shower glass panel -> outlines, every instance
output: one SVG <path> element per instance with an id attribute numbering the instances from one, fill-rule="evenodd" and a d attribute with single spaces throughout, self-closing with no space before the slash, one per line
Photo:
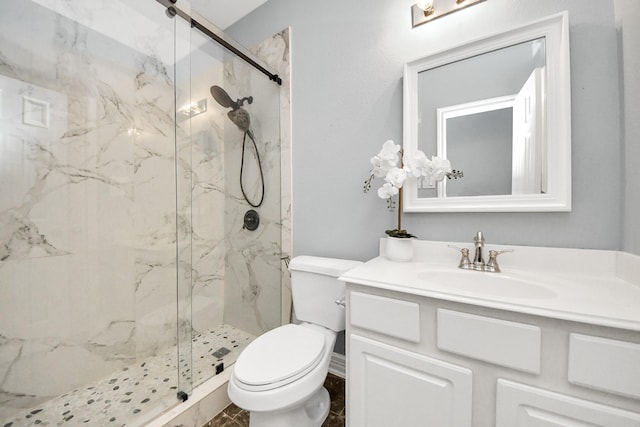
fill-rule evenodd
<path id="1" fill-rule="evenodd" d="M 191 132 L 189 157 L 191 187 L 178 185 L 178 200 L 191 200 L 191 279 L 193 348 L 191 373 L 195 386 L 233 365 L 241 350 L 255 337 L 281 324 L 281 239 L 282 227 L 281 214 L 280 86 L 194 27 L 191 31 L 189 55 L 183 57 L 189 64 L 190 74 L 184 77 L 190 84 L 191 101 L 184 104 L 184 115 L 189 118 Z M 212 96 L 216 91 L 225 93 L 230 101 L 221 103 Z M 215 32 L 220 32 L 202 17 L 196 14 L 198 22 Z M 178 73 L 177 80 L 179 86 L 184 78 Z"/>
<path id="2" fill-rule="evenodd" d="M 176 276 L 177 319 L 178 397 L 182 400 L 186 399 L 193 387 L 192 368 L 192 288 L 191 284 L 193 279 L 192 258 L 193 229 L 192 224 L 192 190 L 193 182 L 192 165 L 191 112 L 190 51 L 192 30 L 189 21 L 172 18 L 175 31 L 174 45 L 175 101 L 175 129 L 176 213 L 176 231 L 177 277 Z M 189 4 L 185 2 L 185 13 L 190 13 Z M 155 5 L 162 10 L 160 3 Z"/>
<path id="3" fill-rule="evenodd" d="M 0 425 L 20 426 L 38 424 L 58 425 L 63 422 L 91 425 L 141 425 L 178 402 L 176 286 L 177 267 L 176 258 L 176 149 L 174 63 L 174 36 L 176 24 L 155 1 L 89 1 L 23 0 L 3 2 L 0 24 Z"/>

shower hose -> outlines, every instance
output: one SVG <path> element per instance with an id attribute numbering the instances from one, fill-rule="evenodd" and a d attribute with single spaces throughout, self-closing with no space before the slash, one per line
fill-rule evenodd
<path id="1" fill-rule="evenodd" d="M 244 132 L 242 148 L 242 153 L 240 173 L 240 187 L 244 198 L 249 205 L 255 208 L 261 206 L 264 200 L 265 186 L 263 172 L 261 164 L 261 160 L 259 154 L 256 142 L 251 132 L 248 130 Z M 243 181 L 244 169 L 245 149 L 247 137 L 247 135 L 253 144 L 257 161 L 259 171 L 260 175 L 261 189 L 261 196 L 259 202 L 254 203 L 250 200 L 245 191 Z"/>

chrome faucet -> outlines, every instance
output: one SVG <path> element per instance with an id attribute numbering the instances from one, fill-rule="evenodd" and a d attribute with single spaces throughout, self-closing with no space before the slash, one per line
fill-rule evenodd
<path id="1" fill-rule="evenodd" d="M 485 263 L 482 252 L 484 245 L 485 240 L 482 232 L 479 230 L 474 238 L 475 252 L 473 263 L 473 270 L 481 270 L 485 267 Z"/>
<path id="2" fill-rule="evenodd" d="M 469 249 L 465 248 L 460 248 L 453 246 L 449 246 L 459 250 L 462 256 L 458 268 L 469 270 L 488 272 L 495 272 L 497 273 L 501 271 L 498 264 L 497 259 L 498 255 L 507 252 L 514 252 L 510 249 L 501 251 L 491 250 L 489 252 L 489 261 L 485 262 L 483 255 L 483 252 L 485 241 L 482 231 L 478 231 L 474 239 L 475 252 L 473 262 L 469 258 Z"/>

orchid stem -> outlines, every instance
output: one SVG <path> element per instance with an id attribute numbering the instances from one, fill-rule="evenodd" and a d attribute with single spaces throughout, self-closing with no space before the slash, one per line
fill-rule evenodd
<path id="1" fill-rule="evenodd" d="M 402 220 L 403 200 L 403 190 L 402 186 L 399 190 L 398 199 L 398 222 L 397 229 L 399 233 L 402 229 Z"/>
<path id="2" fill-rule="evenodd" d="M 398 199 L 398 221 L 397 228 L 398 232 L 401 232 L 402 228 L 403 198 L 403 192 L 404 186 L 401 186 L 399 190 Z M 404 157 L 404 151 L 401 147 L 400 152 L 400 168 L 402 169 L 404 166 L 404 161 L 403 163 Z"/>

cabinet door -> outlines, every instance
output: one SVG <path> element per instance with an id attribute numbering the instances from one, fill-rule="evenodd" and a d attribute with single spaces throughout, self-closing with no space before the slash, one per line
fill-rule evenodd
<path id="1" fill-rule="evenodd" d="M 472 372 L 468 369 L 351 334 L 349 338 L 348 393 L 348 426 L 353 427 L 387 427 L 391 426 L 414 427 L 436 426 L 441 427 L 471 427 L 472 403 Z"/>
<path id="2" fill-rule="evenodd" d="M 640 414 L 619 409 L 593 402 L 509 381 L 500 379 L 497 388 L 497 416 L 496 427 L 636 427 L 640 427 Z"/>

